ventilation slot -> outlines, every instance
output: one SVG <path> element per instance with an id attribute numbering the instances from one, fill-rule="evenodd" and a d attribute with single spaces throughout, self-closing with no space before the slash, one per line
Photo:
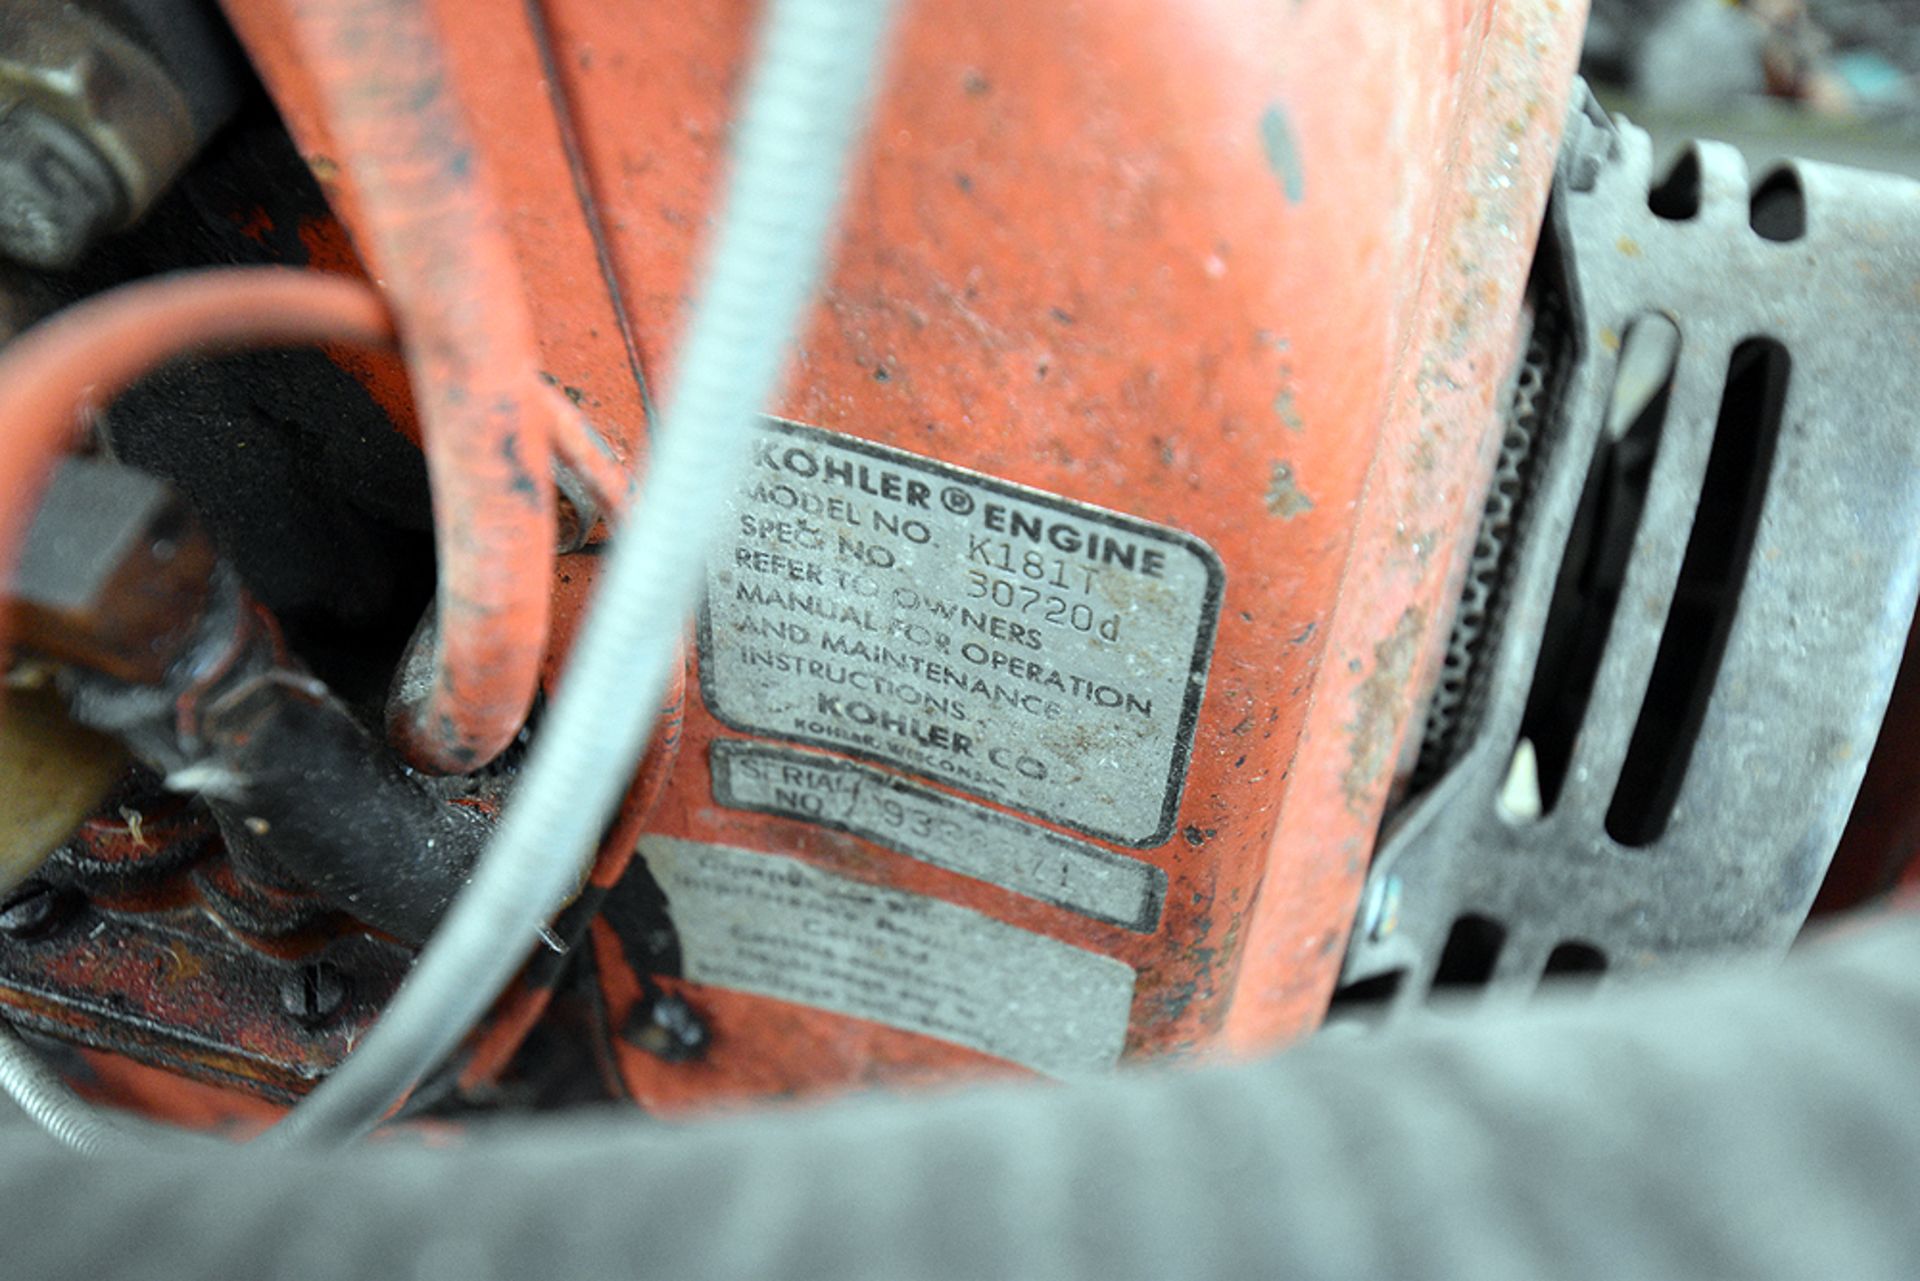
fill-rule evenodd
<path id="1" fill-rule="evenodd" d="M 1394 1001 L 1404 984 L 1407 972 L 1403 969 L 1396 969 L 1369 978 L 1356 981 L 1337 989 L 1331 999 L 1324 1020 L 1327 1026 L 1343 1025 L 1355 1028 L 1365 1028 L 1380 1025 L 1389 1017 Z"/>
<path id="2" fill-rule="evenodd" d="M 1783 167 L 1775 170 L 1755 189 L 1750 206 L 1750 225 L 1753 231 L 1768 241 L 1791 242 L 1800 239 L 1806 232 L 1807 220 L 1805 200 L 1799 177 L 1795 169 Z"/>
<path id="3" fill-rule="evenodd" d="M 1640 847 L 1657 840 L 1670 820 L 1705 713 L 1735 614 L 1760 516 L 1789 381 L 1789 356 L 1779 342 L 1752 338 L 1734 350 L 1697 509 L 1666 624 L 1639 715 L 1606 819 L 1606 831 L 1623 846 Z"/>
<path id="4" fill-rule="evenodd" d="M 1606 956 L 1599 948 L 1584 942 L 1566 941 L 1555 947 L 1550 954 L 1543 971 L 1543 978 L 1550 980 L 1595 980 L 1607 970 Z"/>
<path id="5" fill-rule="evenodd" d="M 1465 914 L 1455 920 L 1440 958 L 1432 985 L 1434 993 L 1459 992 L 1483 988 L 1492 978 L 1507 935 L 1505 928 L 1494 920 L 1475 914 Z"/>
<path id="6" fill-rule="evenodd" d="M 1514 819 L 1531 819 L 1552 811 L 1561 796 L 1579 730 L 1585 719 L 1609 636 L 1639 525 L 1667 412 L 1680 342 L 1677 326 L 1664 315 L 1647 315 L 1633 322 L 1623 342 L 1604 431 L 1589 470 L 1559 571 L 1515 753 L 1516 764 L 1529 765 L 1529 787 L 1510 787 L 1501 807 Z"/>
<path id="7" fill-rule="evenodd" d="M 1701 205 L 1702 176 L 1698 154 L 1690 149 L 1678 158 L 1665 179 L 1649 191 L 1648 208 L 1655 215 L 1668 221 L 1686 221 L 1698 216 Z"/>

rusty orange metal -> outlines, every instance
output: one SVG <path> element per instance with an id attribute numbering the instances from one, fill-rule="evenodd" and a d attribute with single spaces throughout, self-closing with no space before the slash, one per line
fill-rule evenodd
<path id="1" fill-rule="evenodd" d="M 933 867 L 851 835 L 716 804 L 707 756 L 722 727 L 697 695 L 689 697 L 683 747 L 646 831 L 791 855 L 849 877 L 962 904 L 1020 928 L 1121 959 L 1139 973 L 1128 1055 L 1183 1058 L 1264 1046 L 1311 1030 L 1324 1010 L 1401 746 L 1435 668 L 1497 438 L 1497 416 L 1585 12 L 1579 0 L 1129 0 L 1057 5 L 909 4 L 826 289 L 797 356 L 780 415 L 1191 532 L 1226 565 L 1224 603 L 1174 836 L 1142 856 L 1169 877 L 1164 924 L 1144 937 Z M 445 80 L 519 266 L 515 283 L 485 278 L 528 302 L 526 352 L 627 459 L 639 452 L 649 386 L 670 380 L 756 6 L 733 0 L 667 6 L 605 5 L 594 0 L 382 0 L 370 9 L 431 21 Z M 618 1063 L 630 1094 L 662 1110 L 1004 1070 L 1004 1065 L 942 1041 L 765 998 L 661 979 L 708 1018 L 713 1048 L 700 1063 L 667 1063 L 622 1046 Z M 366 156 L 333 141 L 325 56 L 274 34 L 298 0 L 228 0 L 229 11 L 357 243 L 382 263 L 382 210 L 365 198 Z M 604 922 L 592 939 L 616 1027 L 642 991 Z M 552 605 L 562 645 L 595 572 L 591 556 L 563 559 Z M 521 547 L 495 573 L 531 572 Z"/>
<path id="2" fill-rule="evenodd" d="M 1434 152 L 1432 200 L 1416 266 L 1395 306 L 1402 314 L 1368 474 L 1357 500 L 1340 588 L 1327 628 L 1327 648 L 1272 836 L 1275 851 L 1307 845 L 1320 852 L 1287 895 L 1263 895 L 1249 930 L 1246 977 L 1226 1033 L 1233 1049 L 1252 1052 L 1316 1027 L 1337 970 L 1317 967 L 1314 958 L 1344 953 L 1350 913 L 1318 937 L 1300 928 L 1291 897 L 1356 896 L 1390 792 L 1418 739 L 1416 720 L 1433 690 L 1499 441 L 1499 406 L 1518 358 L 1516 324 L 1546 202 L 1587 9 L 1585 0 L 1461 5 L 1434 33 L 1458 32 L 1460 62 L 1438 84 L 1449 100 Z"/>

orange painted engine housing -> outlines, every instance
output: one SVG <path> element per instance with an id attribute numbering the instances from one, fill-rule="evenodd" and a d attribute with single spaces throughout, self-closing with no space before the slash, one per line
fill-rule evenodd
<path id="1" fill-rule="evenodd" d="M 1218 554 L 1225 586 L 1173 830 L 1150 849 L 1113 846 L 1165 872 L 1164 913 L 1150 934 L 1100 922 L 813 823 L 731 808 L 715 800 L 710 757 L 715 740 L 754 738 L 722 726 L 691 679 L 682 750 L 647 832 L 791 856 L 846 878 L 959 904 L 1025 931 L 1118 959 L 1137 972 L 1128 1059 L 1261 1047 L 1315 1027 L 1333 986 L 1379 817 L 1443 642 L 1499 431 L 1498 415 L 1585 13 L 1578 0 L 1125 0 L 1065 4 L 909 3 L 825 288 L 776 411 L 784 417 L 1186 532 Z M 756 8 L 734 0 L 665 6 L 578 0 L 435 0 L 427 6 L 448 70 L 443 86 L 470 123 L 477 172 L 513 244 L 537 335 L 537 363 L 619 452 L 643 453 L 650 388 L 669 383 Z M 617 1068 L 637 1101 L 661 1109 L 996 1070 L 1005 1064 L 939 1039 L 765 997 L 665 979 L 710 1022 L 710 1053 L 678 1064 L 621 1045 Z M 379 239 L 315 84 L 334 70 L 295 37 L 303 0 L 226 0 L 236 27 L 356 244 Z M 642 990 L 604 920 L 592 935 L 615 1027 Z M 592 555 L 562 557 L 554 590 L 556 629 L 567 636 L 595 577 Z"/>

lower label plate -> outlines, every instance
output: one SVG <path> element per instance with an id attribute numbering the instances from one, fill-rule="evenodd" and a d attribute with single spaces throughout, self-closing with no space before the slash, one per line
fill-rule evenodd
<path id="1" fill-rule="evenodd" d="M 639 850 L 664 894 L 679 941 L 686 979 L 812 1006 L 953 1042 L 1061 1079 L 1092 1075 L 1114 1067 L 1125 1043 L 1136 977 L 1128 965 L 941 900 L 876 887 L 818 869 L 800 860 L 725 846 L 648 835 Z"/>

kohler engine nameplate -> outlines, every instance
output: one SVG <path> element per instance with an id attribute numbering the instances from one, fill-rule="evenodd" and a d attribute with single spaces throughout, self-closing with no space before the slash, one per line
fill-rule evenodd
<path id="1" fill-rule="evenodd" d="M 1172 832 L 1211 652 L 1224 576 L 1218 559 L 1205 544 L 1187 534 L 882 446 L 792 424 L 771 423 L 756 450 L 756 467 L 736 503 L 728 541 L 713 560 L 700 630 L 700 676 L 708 707 L 731 728 L 815 744 L 878 760 L 1119 844 L 1157 846 Z"/>

